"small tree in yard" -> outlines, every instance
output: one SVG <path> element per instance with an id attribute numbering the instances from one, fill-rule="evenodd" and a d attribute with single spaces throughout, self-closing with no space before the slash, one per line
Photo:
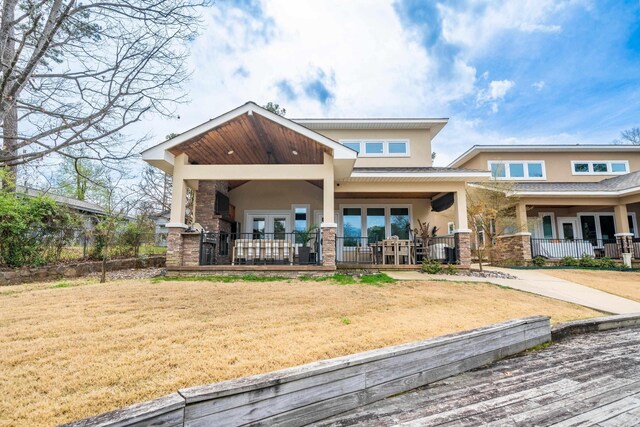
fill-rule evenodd
<path id="1" fill-rule="evenodd" d="M 101 216 L 96 226 L 94 231 L 96 242 L 99 242 L 102 250 L 98 255 L 102 258 L 101 276 L 100 283 L 106 282 L 106 267 L 111 245 L 115 243 L 117 232 L 121 226 L 127 221 L 127 216 L 133 209 L 134 205 L 129 199 L 132 193 L 123 192 L 120 185 L 123 175 L 118 176 L 107 176 L 106 183 L 103 187 L 106 202 L 103 207 L 105 214 Z"/>
<path id="2" fill-rule="evenodd" d="M 518 198 L 510 195 L 512 187 L 508 184 L 493 181 L 488 183 L 484 183 L 480 186 L 468 187 L 467 192 L 467 209 L 468 221 L 478 241 L 476 249 L 480 270 L 483 271 L 483 262 L 488 251 L 491 258 L 491 250 L 497 236 L 504 235 L 508 230 L 512 230 L 516 226 L 515 209 L 519 202 Z M 480 236 L 483 236 L 483 243 L 479 241 Z"/>

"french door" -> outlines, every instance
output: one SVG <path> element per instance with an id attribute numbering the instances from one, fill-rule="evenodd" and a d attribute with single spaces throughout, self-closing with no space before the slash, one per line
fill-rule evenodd
<path id="1" fill-rule="evenodd" d="M 559 217 L 557 221 L 558 221 L 558 233 L 560 239 L 570 240 L 581 239 L 581 235 L 580 230 L 578 226 L 578 218 Z"/>
<path id="2" fill-rule="evenodd" d="M 290 214 L 279 214 L 271 213 L 269 214 L 248 214 L 247 217 L 248 221 L 247 225 L 248 229 L 246 232 L 251 233 L 254 239 L 270 238 L 275 239 L 285 239 L 285 234 L 291 230 L 290 221 L 291 223 L 291 218 Z"/>

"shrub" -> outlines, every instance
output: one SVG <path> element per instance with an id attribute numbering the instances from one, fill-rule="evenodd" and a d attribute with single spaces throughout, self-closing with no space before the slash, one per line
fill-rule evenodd
<path id="1" fill-rule="evenodd" d="M 546 261 L 544 257 L 540 256 L 537 256 L 532 259 L 532 264 L 537 267 L 542 267 L 546 265 Z"/>
<path id="2" fill-rule="evenodd" d="M 430 259 L 425 258 L 422 262 L 421 270 L 426 273 L 431 274 L 438 274 L 442 272 L 443 268 L 443 266 L 438 261 Z"/>
<path id="3" fill-rule="evenodd" d="M 571 257 L 565 257 L 560 260 L 559 265 L 563 266 L 574 267 L 596 268 L 607 269 L 612 269 L 617 267 L 616 262 L 610 258 L 606 257 L 600 258 L 595 258 L 588 255 L 584 255 L 578 259 Z"/>
<path id="4" fill-rule="evenodd" d="M 582 267 L 598 267 L 598 261 L 593 257 L 589 255 L 583 255 L 579 260 L 579 266 Z"/>
<path id="5" fill-rule="evenodd" d="M 445 268 L 443 269 L 443 273 L 449 275 L 456 275 L 458 274 L 458 270 L 455 266 L 451 264 L 447 264 Z"/>
<path id="6" fill-rule="evenodd" d="M 568 257 L 563 257 L 559 262 L 560 267 L 561 266 L 570 266 L 574 267 L 575 266 L 579 266 L 579 260 L 573 257 L 566 256 Z"/>
<path id="7" fill-rule="evenodd" d="M 617 267 L 616 262 L 612 259 L 608 257 L 604 257 L 596 260 L 599 268 L 608 269 L 612 269 Z"/>
<path id="8" fill-rule="evenodd" d="M 48 197 L 29 197 L 19 194 L 4 192 L 0 191 L 0 265 L 15 267 L 26 265 L 39 265 L 59 259 L 63 247 L 70 242 L 79 223 L 78 218 L 67 209 L 58 205 L 54 200 Z"/>

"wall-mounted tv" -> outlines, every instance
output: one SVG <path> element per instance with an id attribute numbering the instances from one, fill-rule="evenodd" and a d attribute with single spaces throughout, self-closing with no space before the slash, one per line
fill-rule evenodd
<path id="1" fill-rule="evenodd" d="M 229 213 L 230 205 L 228 196 L 218 191 L 216 193 L 214 211 L 215 215 L 220 215 L 226 218 L 229 217 Z"/>

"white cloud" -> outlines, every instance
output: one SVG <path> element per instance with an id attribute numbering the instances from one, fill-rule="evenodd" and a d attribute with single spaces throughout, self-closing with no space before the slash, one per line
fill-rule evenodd
<path id="1" fill-rule="evenodd" d="M 168 133 L 187 129 L 249 100 L 262 104 L 272 100 L 285 106 L 290 117 L 311 116 L 442 116 L 447 114 L 449 103 L 475 95 L 476 70 L 461 58 L 454 59 L 447 70 L 447 78 L 439 77 L 440 58 L 431 54 L 423 47 L 420 35 L 403 24 L 394 9 L 392 0 L 372 2 L 366 0 L 350 1 L 331 0 L 321 2 L 274 0 L 263 3 L 264 17 L 255 17 L 237 8 L 215 6 L 208 10 L 205 19 L 206 30 L 192 45 L 192 67 L 195 71 L 189 86 L 190 104 L 179 107 L 180 121 L 154 119 L 150 127 L 161 138 Z M 329 76 L 327 86 L 333 97 L 324 105 L 305 94 L 304 83 L 319 73 Z M 295 94 L 297 99 L 285 99 L 287 94 Z M 285 79 L 287 84 L 278 86 Z"/>
<path id="2" fill-rule="evenodd" d="M 488 88 L 479 91 L 476 98 L 477 105 L 482 105 L 489 104 L 491 107 L 494 113 L 498 111 L 498 101 L 502 100 L 511 89 L 515 86 L 515 82 L 510 80 L 495 80 L 490 82 Z"/>
<path id="3" fill-rule="evenodd" d="M 554 21 L 561 7 L 549 0 L 514 2 L 487 2 L 472 0 L 464 11 L 440 5 L 443 41 L 455 46 L 453 58 L 447 58 L 446 67 L 437 50 L 431 51 L 423 46 L 423 36 L 418 29 L 403 23 L 394 8 L 394 0 L 311 1 L 261 0 L 263 16 L 256 16 L 226 2 L 218 2 L 206 11 L 203 33 L 193 42 L 191 54 L 192 81 L 185 87 L 192 102 L 178 107 L 179 120 L 150 118 L 138 126 L 139 133 L 153 132 L 155 138 L 149 143 L 158 143 L 167 133 L 184 131 L 249 100 L 262 104 L 272 100 L 287 108 L 287 117 L 412 116 L 451 117 L 449 124 L 435 142 L 438 165 L 457 151 L 463 151 L 473 143 L 490 143 L 505 141 L 504 137 L 481 129 L 488 124 L 471 119 L 458 109 L 462 104 L 488 107 L 494 112 L 516 84 L 506 76 L 504 80 L 491 80 L 486 70 L 479 77 L 472 63 L 482 50 L 492 46 L 491 41 L 504 31 L 542 32 L 560 29 Z M 324 104 L 309 96 L 319 91 L 305 90 L 305 85 L 319 77 L 331 95 Z M 446 142 L 446 148 L 438 149 L 438 142 Z"/>
<path id="4" fill-rule="evenodd" d="M 561 25 L 549 21 L 561 19 L 561 12 L 576 4 L 588 6 L 588 0 L 528 0 L 520 1 L 472 0 L 464 4 L 465 8 L 461 9 L 459 4 L 442 3 L 437 5 L 442 17 L 443 36 L 446 41 L 462 48 L 470 55 L 478 56 L 486 49 L 491 49 L 493 40 L 506 31 L 517 31 L 529 33 L 555 33 L 563 31 Z"/>
<path id="5" fill-rule="evenodd" d="M 533 86 L 537 91 L 541 91 L 545 86 L 545 82 L 541 80 L 542 81 L 538 81 L 532 84 L 532 88 Z"/>

